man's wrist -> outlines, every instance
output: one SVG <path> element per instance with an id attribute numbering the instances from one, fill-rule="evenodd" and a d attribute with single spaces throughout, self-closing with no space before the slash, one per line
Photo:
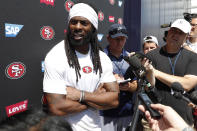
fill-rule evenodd
<path id="1" fill-rule="evenodd" d="M 80 97 L 79 102 L 83 102 L 85 97 L 85 93 L 82 89 L 80 92 Z"/>

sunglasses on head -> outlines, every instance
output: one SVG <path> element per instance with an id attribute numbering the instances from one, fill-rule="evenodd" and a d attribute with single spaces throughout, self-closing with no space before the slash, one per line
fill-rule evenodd
<path id="1" fill-rule="evenodd" d="M 149 40 L 153 38 L 149 36 L 145 38 L 145 40 Z"/>
<path id="2" fill-rule="evenodd" d="M 114 35 L 118 33 L 122 33 L 126 35 L 127 35 L 127 33 L 126 29 L 121 29 L 117 28 L 109 32 L 110 35 Z"/>

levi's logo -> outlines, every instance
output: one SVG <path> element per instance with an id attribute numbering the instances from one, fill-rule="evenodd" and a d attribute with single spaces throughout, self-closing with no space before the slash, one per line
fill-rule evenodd
<path id="1" fill-rule="evenodd" d="M 24 111 L 27 110 L 28 100 L 27 100 L 20 102 L 6 107 L 6 112 L 8 117 L 9 117 L 16 114 Z"/>
<path id="2" fill-rule="evenodd" d="M 50 5 L 54 6 L 54 1 L 56 0 L 40 0 L 40 3 L 45 3 L 46 5 Z"/>
<path id="3" fill-rule="evenodd" d="M 109 16 L 109 22 L 114 22 L 115 20 L 114 16 Z"/>

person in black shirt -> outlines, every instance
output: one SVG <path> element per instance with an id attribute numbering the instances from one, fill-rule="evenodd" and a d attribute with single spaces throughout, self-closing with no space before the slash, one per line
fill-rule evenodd
<path id="1" fill-rule="evenodd" d="M 166 41 L 166 45 L 160 48 L 158 48 L 147 53 L 147 57 L 152 61 L 154 75 L 156 79 L 156 87 L 162 98 L 161 104 L 167 105 L 172 107 L 189 125 L 192 125 L 193 123 L 192 109 L 188 106 L 188 103 L 180 99 L 176 98 L 172 95 L 174 91 L 170 88 L 173 82 L 178 82 L 183 86 L 184 90 L 189 92 L 190 91 L 194 89 L 194 88 L 197 84 L 197 54 L 183 48 L 182 49 L 182 45 L 186 40 L 186 39 L 190 32 L 191 28 L 190 23 L 183 19 L 177 19 L 171 26 L 171 28 L 169 29 Z"/>

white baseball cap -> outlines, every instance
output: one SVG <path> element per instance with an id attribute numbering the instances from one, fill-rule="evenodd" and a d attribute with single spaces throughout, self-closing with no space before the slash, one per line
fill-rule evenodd
<path id="1" fill-rule="evenodd" d="M 187 34 L 188 32 L 189 34 L 191 30 L 191 26 L 189 22 L 184 19 L 178 19 L 176 20 L 172 23 L 171 27 L 174 27 L 179 29 L 185 33 Z"/>
<path id="2" fill-rule="evenodd" d="M 154 36 L 147 36 L 144 38 L 144 42 L 143 43 L 150 41 L 153 42 L 158 46 L 158 41 L 156 37 Z"/>

